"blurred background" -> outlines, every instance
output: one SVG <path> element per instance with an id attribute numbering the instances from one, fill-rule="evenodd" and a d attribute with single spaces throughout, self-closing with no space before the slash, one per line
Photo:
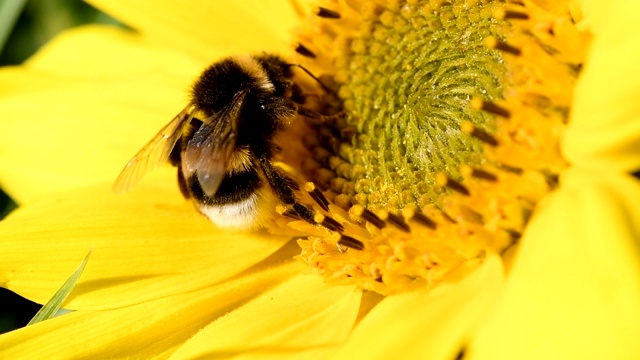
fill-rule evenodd
<path id="1" fill-rule="evenodd" d="M 90 23 L 101 23 L 119 25 L 117 21 L 80 0 L 0 0 L 0 66 L 19 65 L 33 54 L 43 45 L 58 33 L 66 29 Z M 0 288 L 0 334 L 26 325 L 41 306 L 22 298 L 4 288 Z M 17 206 L 8 195 L 3 192 L 0 187 L 0 220 L 9 214 Z"/>

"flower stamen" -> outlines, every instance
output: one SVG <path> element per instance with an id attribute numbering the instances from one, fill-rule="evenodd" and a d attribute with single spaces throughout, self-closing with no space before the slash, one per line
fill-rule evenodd
<path id="1" fill-rule="evenodd" d="M 309 182 L 305 183 L 305 189 L 308 193 L 324 211 L 329 211 L 329 202 L 326 197 L 322 194 L 322 192 L 318 190 L 313 182 Z"/>
<path id="2" fill-rule="evenodd" d="M 345 246 L 357 250 L 363 251 L 365 248 L 364 244 L 360 241 L 347 235 L 341 234 L 340 238 L 337 243 L 339 245 Z"/>
<path id="3" fill-rule="evenodd" d="M 467 196 L 471 195 L 469 191 L 465 186 L 458 182 L 452 179 L 444 173 L 438 173 L 436 176 L 436 183 L 442 187 L 446 187 L 463 195 Z"/>
<path id="4" fill-rule="evenodd" d="M 493 36 L 485 38 L 483 43 L 489 48 L 499 50 L 512 55 L 518 56 L 522 54 L 522 50 L 507 43 L 499 40 Z"/>
<path id="5" fill-rule="evenodd" d="M 386 224 L 380 217 L 371 211 L 365 208 L 360 205 L 354 205 L 348 212 L 353 215 L 354 218 L 359 218 L 370 223 L 379 229 L 385 228 Z"/>
<path id="6" fill-rule="evenodd" d="M 340 13 L 337 12 L 323 7 L 317 7 L 315 14 L 316 16 L 327 19 L 340 19 L 341 17 Z"/>
<path id="7" fill-rule="evenodd" d="M 294 51 L 299 54 L 308 58 L 315 59 L 316 57 L 315 53 L 314 53 L 307 47 L 303 44 L 299 42 L 297 42 L 295 46 Z"/>
<path id="8" fill-rule="evenodd" d="M 469 104 L 473 109 L 480 110 L 499 116 L 506 118 L 509 118 L 511 114 L 507 109 L 495 103 L 481 99 L 483 98 L 475 97 L 471 99 Z"/>
<path id="9" fill-rule="evenodd" d="M 404 232 L 409 233 L 411 229 L 407 223 L 399 216 L 391 212 L 384 210 L 380 210 L 378 213 L 379 218 L 386 222 L 391 224 L 400 230 Z"/>
<path id="10" fill-rule="evenodd" d="M 328 216 L 318 213 L 316 213 L 314 217 L 314 221 L 319 224 L 332 231 L 340 232 L 344 232 L 344 228 L 339 222 L 332 218 Z"/>
<path id="11" fill-rule="evenodd" d="M 415 206 L 409 205 L 402 210 L 402 214 L 407 221 L 412 222 L 414 221 L 431 229 L 434 230 L 437 228 L 437 224 L 431 219 L 422 213 L 416 210 Z"/>
<path id="12" fill-rule="evenodd" d="M 498 146 L 499 144 L 497 139 L 493 136 L 487 132 L 483 130 L 478 128 L 470 122 L 462 121 L 460 126 L 462 131 L 483 142 L 491 146 Z"/>
<path id="13" fill-rule="evenodd" d="M 527 20 L 531 17 L 525 12 L 512 10 L 508 10 L 500 8 L 501 9 L 497 9 L 493 12 L 493 16 L 497 19 L 502 20 Z"/>
<path id="14" fill-rule="evenodd" d="M 475 178 L 484 180 L 492 182 L 496 182 L 498 179 L 498 177 L 492 173 L 481 169 L 473 168 L 467 165 L 462 165 L 460 169 L 461 174 L 466 177 L 470 176 Z"/>

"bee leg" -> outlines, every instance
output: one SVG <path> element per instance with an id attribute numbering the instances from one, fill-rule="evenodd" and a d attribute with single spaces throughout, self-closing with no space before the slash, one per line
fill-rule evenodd
<path id="1" fill-rule="evenodd" d="M 188 190 L 187 182 L 182 171 L 181 160 L 181 150 L 182 144 L 181 146 L 182 138 L 176 144 L 172 150 L 169 156 L 169 161 L 173 167 L 177 167 L 177 179 L 179 188 L 182 194 L 185 199 L 190 199 L 191 195 Z"/>
<path id="2" fill-rule="evenodd" d="M 334 94 L 334 91 L 332 90 L 326 85 L 316 76 L 307 69 L 300 64 L 286 64 L 289 66 L 293 67 L 297 67 L 304 71 L 310 77 L 317 82 L 324 91 L 329 94 Z"/>
<path id="3" fill-rule="evenodd" d="M 299 85 L 293 82 L 290 88 L 291 91 L 290 100 L 298 104 L 303 104 L 306 102 L 307 96 Z"/>
<path id="4" fill-rule="evenodd" d="M 299 185 L 292 179 L 286 175 L 280 170 L 265 159 L 260 159 L 259 162 L 261 168 L 266 178 L 277 197 L 285 204 L 291 206 L 298 216 L 304 220 L 312 224 L 316 224 L 314 217 L 314 212 L 306 206 L 298 202 L 293 191 L 299 190 Z"/>
<path id="5" fill-rule="evenodd" d="M 299 115 L 305 118 L 310 125 L 319 125 L 328 124 L 330 125 L 334 123 L 338 120 L 344 117 L 343 111 L 333 115 L 323 115 L 312 110 L 299 106 L 297 106 L 297 111 Z"/>
<path id="6" fill-rule="evenodd" d="M 316 221 L 314 219 L 314 212 L 306 206 L 298 202 L 295 202 L 292 207 L 295 212 L 304 220 L 311 224 L 316 224 Z"/>
<path id="7" fill-rule="evenodd" d="M 179 188 L 181 192 L 185 199 L 187 199 L 191 198 L 191 195 L 188 189 L 188 186 L 180 165 L 178 165 L 177 177 Z"/>
<path id="8" fill-rule="evenodd" d="M 176 142 L 176 143 L 171 151 L 169 155 L 169 162 L 170 162 L 172 166 L 179 167 L 181 163 L 181 157 L 182 139 L 181 139 Z"/>

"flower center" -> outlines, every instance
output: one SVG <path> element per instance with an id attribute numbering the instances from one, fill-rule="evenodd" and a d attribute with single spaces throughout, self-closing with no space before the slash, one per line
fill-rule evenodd
<path id="1" fill-rule="evenodd" d="M 338 156 L 350 166 L 332 168 L 343 181 L 334 181 L 330 186 L 331 190 L 351 196 L 354 201 L 373 210 L 380 208 L 398 210 L 409 204 L 417 204 L 420 208 L 430 204 L 440 204 L 440 196 L 447 192 L 437 185 L 435 174 L 444 172 L 457 181 L 463 179 L 458 168 L 463 164 L 479 165 L 483 163 L 482 142 L 464 133 L 460 126 L 465 120 L 482 129 L 493 128 L 493 116 L 470 108 L 468 103 L 474 95 L 493 101 L 502 96 L 502 81 L 505 71 L 499 52 L 483 46 L 483 38 L 497 34 L 501 27 L 500 23 L 490 18 L 490 5 L 480 5 L 471 8 L 449 4 L 436 7 L 425 1 L 385 9 L 374 7 L 365 12 L 361 21 L 365 30 L 350 39 L 336 59 L 336 79 L 341 85 L 339 93 L 344 102 L 346 125 L 356 129 L 358 136 L 351 146 L 343 146 Z"/>
<path id="2" fill-rule="evenodd" d="M 577 31 L 567 5 L 561 1 L 551 9 L 516 2 L 468 0 L 449 1 L 429 0 L 375 2 L 341 1 L 317 9 L 311 26 L 302 32 L 297 50 L 313 72 L 330 73 L 342 110 L 302 140 L 310 155 L 298 164 L 289 163 L 309 181 L 298 194 L 302 202 L 313 204 L 318 225 L 286 220 L 289 226 L 311 235 L 298 241 L 302 248 L 300 258 L 332 282 L 353 284 L 385 294 L 452 281 L 474 269 L 488 252 L 503 254 L 514 247 L 538 201 L 555 186 L 557 175 L 567 165 L 559 152 L 559 136 L 568 118 L 571 94 L 582 60 L 586 37 Z"/>

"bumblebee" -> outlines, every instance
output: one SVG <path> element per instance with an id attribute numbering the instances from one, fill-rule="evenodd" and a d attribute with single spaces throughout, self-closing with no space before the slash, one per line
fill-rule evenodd
<path id="1" fill-rule="evenodd" d="M 299 65 L 288 63 L 278 56 L 269 54 L 255 56 L 241 57 L 229 57 L 213 64 L 203 72 L 193 86 L 190 103 L 176 116 L 145 146 L 127 163 L 114 184 L 115 192 L 125 192 L 131 190 L 146 173 L 164 163 L 167 159 L 178 168 L 178 183 L 184 196 L 193 200 L 199 211 L 218 226 L 245 229 L 257 229 L 278 203 L 288 206 L 295 215 L 313 224 L 313 210 L 297 201 L 295 193 L 299 185 L 282 170 L 273 164 L 274 155 L 278 150 L 273 138 L 299 115 L 316 120 L 323 116 L 301 106 L 302 90 L 293 80 L 293 67 L 300 67 L 328 90 L 317 78 Z"/>

